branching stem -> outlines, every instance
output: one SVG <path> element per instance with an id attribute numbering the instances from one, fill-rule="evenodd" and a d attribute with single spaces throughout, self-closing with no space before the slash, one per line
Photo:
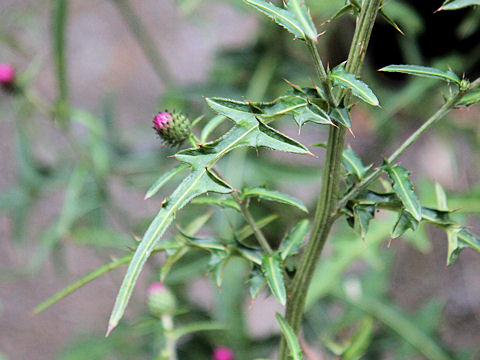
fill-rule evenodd
<path id="1" fill-rule="evenodd" d="M 446 115 L 450 110 L 454 108 L 465 95 L 476 88 L 480 87 L 480 78 L 477 78 L 467 89 L 459 91 L 453 96 L 436 112 L 409 137 L 401 144 L 387 160 L 387 161 L 391 163 L 396 161 L 404 151 L 408 149 L 420 136 L 432 126 Z M 337 208 L 337 214 L 340 214 L 341 209 L 346 205 L 348 201 L 354 198 L 363 190 L 367 187 L 381 175 L 382 168 L 377 168 L 354 187 L 339 201 Z"/>
<path id="2" fill-rule="evenodd" d="M 332 225 L 336 219 L 335 212 L 337 208 L 341 161 L 344 145 L 346 127 L 330 127 L 325 164 L 322 177 L 322 186 L 317 204 L 312 231 L 305 251 L 301 258 L 299 267 L 291 285 L 288 290 L 286 316 L 287 321 L 295 333 L 299 333 L 301 321 L 305 306 L 306 295 L 310 285 L 317 261 L 320 256 Z M 358 18 L 354 36 L 349 55 L 346 68 L 351 73 L 358 74 L 362 64 L 368 44 L 373 26 L 380 5 L 382 0 L 365 0 Z M 329 100 L 330 106 L 336 106 L 337 102 L 333 97 L 326 73 L 317 50 L 313 43 L 307 40 L 307 44 L 313 59 L 320 80 Z M 281 341 L 279 360 L 288 360 L 289 354 L 285 340 Z M 347 94 L 342 92 L 340 100 Z"/>

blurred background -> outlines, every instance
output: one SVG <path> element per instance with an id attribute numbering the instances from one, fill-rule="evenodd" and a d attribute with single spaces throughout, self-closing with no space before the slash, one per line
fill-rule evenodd
<path id="1" fill-rule="evenodd" d="M 151 128 L 153 116 L 164 109 L 180 109 L 193 119 L 203 114 L 212 118 L 202 96 L 271 100 L 290 88 L 283 79 L 308 87 L 315 72 L 302 43 L 237 0 L 94 0 L 90 1 L 2 0 L 0 4 L 0 62 L 14 64 L 25 92 L 20 95 L 0 93 L 0 359 L 152 359 L 158 330 L 149 317 L 145 301 L 147 285 L 157 279 L 164 255 L 152 256 L 134 292 L 124 323 L 107 339 L 103 338 L 108 318 L 125 268 L 105 274 L 36 316 L 32 312 L 36 305 L 90 271 L 127 252 L 141 236 L 172 187 L 164 189 L 154 198 L 144 201 L 145 192 L 160 175 L 174 166 L 173 149 L 163 147 Z M 354 327 L 366 318 L 375 320 L 366 359 L 441 359 L 480 359 L 480 256 L 467 248 L 452 267 L 445 268 L 447 241 L 443 231 L 424 225 L 387 246 L 393 219 L 389 213 L 380 213 L 364 242 L 340 220 L 325 251 L 324 275 L 319 273 L 306 319 L 305 336 L 308 359 L 334 359 L 335 347 L 350 336 Z M 376 73 L 384 65 L 409 63 L 448 68 L 473 80 L 480 75 L 480 9 L 433 13 L 443 1 L 422 2 L 393 0 L 386 3 L 385 11 L 405 31 L 403 36 L 382 18 L 377 21 L 362 76 L 379 98 L 383 108 L 373 110 L 360 104 L 352 110 L 352 135 L 346 140 L 366 164 L 379 162 L 440 106 L 449 90 L 437 81 Z M 180 324 L 200 320 L 223 320 L 232 326 L 226 331 L 200 332 L 179 342 L 179 359 L 209 359 L 213 348 L 224 345 L 233 348 L 239 360 L 271 356 L 279 335 L 273 314 L 283 309 L 263 293 L 252 305 L 245 286 L 247 265 L 234 259 L 226 269 L 221 293 L 206 273 L 208 257 L 193 252 L 175 264 L 166 280 L 188 312 L 178 316 Z M 480 234 L 480 186 L 479 181 L 480 107 L 453 111 L 403 155 L 401 165 L 411 170 L 422 205 L 435 205 L 434 182 L 440 183 L 447 192 L 450 209 L 461 209 L 458 216 L 475 233 Z M 219 165 L 233 185 L 268 186 L 296 196 L 313 209 L 320 179 L 323 149 L 311 147 L 318 158 L 306 159 L 260 149 L 234 153 Z M 347 58 L 355 19 L 350 13 L 321 26 L 344 5 L 343 1 L 309 0 L 312 15 L 320 31 L 327 30 L 318 42 L 324 63 L 333 67 Z M 301 215 L 281 206 L 262 203 L 254 212 L 258 218 L 275 212 L 279 217 L 264 229 L 274 245 Z M 213 209 L 205 233 L 225 237 L 244 224 L 229 209 Z M 275 126 L 308 146 L 326 140 L 327 128 L 307 124 L 300 133 L 292 119 L 283 119 Z M 354 304 L 336 293 L 335 288 L 363 289 L 364 305 Z M 187 225 L 206 211 L 204 206 L 190 205 L 177 221 Z M 231 125 L 223 121 L 209 139 L 224 133 Z M 200 134 L 202 123 L 194 129 Z"/>

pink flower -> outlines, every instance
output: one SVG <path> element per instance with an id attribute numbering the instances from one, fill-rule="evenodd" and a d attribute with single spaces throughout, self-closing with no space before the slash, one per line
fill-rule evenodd
<path id="1" fill-rule="evenodd" d="M 159 282 L 154 282 L 149 286 L 148 291 L 149 294 L 152 294 L 166 290 L 166 286 L 163 283 Z"/>
<path id="2" fill-rule="evenodd" d="M 160 131 L 167 128 L 169 123 L 173 120 L 173 116 L 168 112 L 162 112 L 155 116 L 153 123 L 154 123 L 154 128 L 156 131 Z"/>
<path id="3" fill-rule="evenodd" d="M 230 348 L 226 347 L 218 347 L 220 348 L 216 348 L 213 353 L 213 360 L 233 360 L 234 358 L 234 354 L 232 350 Z"/>
<path id="4" fill-rule="evenodd" d="M 0 63 L 0 84 L 3 85 L 9 85 L 13 83 L 15 79 L 15 68 L 11 65 L 7 63 Z"/>

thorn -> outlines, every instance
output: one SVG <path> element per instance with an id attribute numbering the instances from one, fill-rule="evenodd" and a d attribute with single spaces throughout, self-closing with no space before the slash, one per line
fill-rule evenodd
<path id="1" fill-rule="evenodd" d="M 355 135 L 350 127 L 348 129 L 350 133 L 353 137 L 354 139 L 355 137 Z"/>
<path id="2" fill-rule="evenodd" d="M 387 247 L 388 248 L 390 248 L 393 238 L 391 236 L 388 242 Z"/>
<path id="3" fill-rule="evenodd" d="M 311 156 L 315 158 L 317 158 L 319 157 L 309 151 L 306 153 L 306 154 Z"/>
<path id="4" fill-rule="evenodd" d="M 108 337 L 113 330 L 115 329 L 116 325 L 110 324 L 109 325 L 107 331 L 105 335 L 105 337 Z"/>

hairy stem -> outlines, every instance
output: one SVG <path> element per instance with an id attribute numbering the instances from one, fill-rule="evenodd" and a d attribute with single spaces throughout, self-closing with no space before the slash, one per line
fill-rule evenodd
<path id="1" fill-rule="evenodd" d="M 459 91 L 453 96 L 436 112 L 408 138 L 401 144 L 387 160 L 389 163 L 396 161 L 404 151 L 410 147 L 421 135 L 442 118 L 452 109 L 457 105 L 464 95 L 477 88 L 480 87 L 480 78 L 477 78 L 467 89 Z M 337 214 L 340 214 L 341 209 L 346 205 L 348 201 L 354 198 L 380 176 L 382 172 L 382 168 L 377 168 L 354 187 L 339 201 L 337 208 Z"/>
<path id="2" fill-rule="evenodd" d="M 295 333 L 299 333 L 301 321 L 305 306 L 306 295 L 310 285 L 317 261 L 320 256 L 332 225 L 336 219 L 335 212 L 337 207 L 341 160 L 344 146 L 346 128 L 340 127 L 330 127 L 325 164 L 322 177 L 322 186 L 317 204 L 312 231 L 305 251 L 301 258 L 299 267 L 288 292 L 286 315 L 286 319 Z M 346 67 L 347 71 L 357 74 L 361 68 L 373 26 L 380 5 L 382 0 L 365 0 L 358 19 Z M 311 53 L 321 82 L 329 88 L 327 95 L 332 92 L 326 78 L 326 74 L 316 48 L 307 41 L 307 45 Z M 279 360 L 287 360 L 289 355 L 285 340 L 281 341 Z M 336 101 L 332 99 L 329 104 L 335 107 Z M 342 92 L 340 100 L 345 96 L 347 92 Z M 345 103 L 349 99 L 343 99 Z"/>

